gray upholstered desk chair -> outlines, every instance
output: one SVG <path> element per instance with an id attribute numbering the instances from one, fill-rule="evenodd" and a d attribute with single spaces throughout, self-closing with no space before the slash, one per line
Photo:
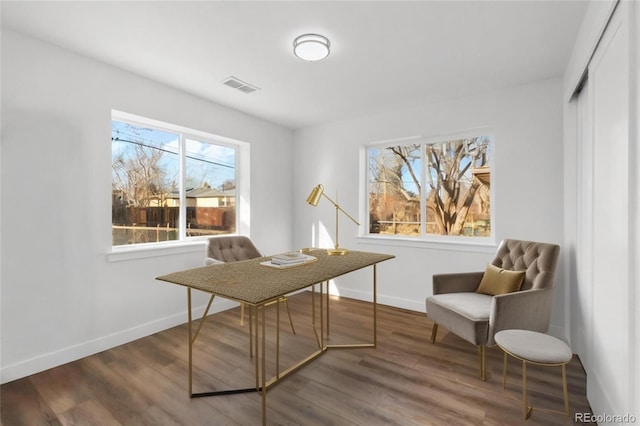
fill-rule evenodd
<path id="1" fill-rule="evenodd" d="M 530 330 L 544 333 L 548 331 L 552 309 L 554 277 L 559 254 L 559 245 L 509 239 L 501 241 L 496 256 L 484 272 L 472 272 L 434 275 L 432 279 L 433 283 L 433 296 L 426 297 L 426 314 L 434 323 L 431 340 L 434 344 L 439 325 L 478 347 L 480 359 L 480 371 L 482 379 L 486 380 L 486 370 L 485 347 L 495 346 L 494 335 L 501 330 L 514 329 Z"/>
<path id="2" fill-rule="evenodd" d="M 218 237 L 212 237 L 208 239 L 206 252 L 205 265 L 210 265 L 218 263 L 234 262 L 262 257 L 262 255 L 248 237 L 244 236 L 222 236 Z M 292 331 L 295 335 L 295 330 L 289 308 L 287 297 L 280 297 L 277 302 L 285 303 Z M 245 306 L 241 302 L 241 325 L 244 325 L 244 319 L 245 315 L 244 310 Z"/>

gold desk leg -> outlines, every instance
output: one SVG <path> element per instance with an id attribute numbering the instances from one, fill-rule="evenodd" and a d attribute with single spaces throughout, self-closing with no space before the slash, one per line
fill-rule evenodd
<path id="1" fill-rule="evenodd" d="M 320 293 L 319 297 L 320 301 L 320 349 L 324 348 L 324 327 L 325 323 L 324 318 L 324 311 L 323 294 L 324 282 L 323 282 L 321 283 L 320 284 Z"/>
<path id="2" fill-rule="evenodd" d="M 506 352 L 504 352 L 503 371 L 503 392 L 506 388 L 507 374 L 507 358 L 508 356 Z"/>
<path id="3" fill-rule="evenodd" d="M 373 265 L 373 307 L 372 311 L 373 329 L 373 342 L 368 343 L 340 344 L 327 344 L 319 349 L 325 350 L 337 348 L 347 349 L 362 348 L 377 348 L 377 263 Z M 328 293 L 328 287 L 327 290 Z"/>
<path id="4" fill-rule="evenodd" d="M 193 331 L 193 316 L 192 311 L 191 288 L 187 288 L 188 319 L 189 357 L 189 397 L 193 397 L 193 382 L 192 378 L 193 368 L 193 345 L 203 326 L 215 296 L 212 294 L 209 300 L 203 315 L 200 319 L 195 334 Z"/>
<path id="5" fill-rule="evenodd" d="M 254 319 L 252 322 L 254 328 L 255 334 L 253 337 L 255 340 L 255 371 L 255 375 L 256 389 L 258 390 L 260 389 L 259 374 L 259 353 L 258 338 L 259 340 L 258 325 L 259 320 L 258 311 L 258 306 L 251 306 L 250 317 L 251 315 Z"/>
<path id="6" fill-rule="evenodd" d="M 249 309 L 249 335 L 250 353 L 250 357 L 253 357 L 253 313 L 254 311 L 252 306 L 250 306 Z"/>
<path id="7" fill-rule="evenodd" d="M 202 326 L 203 326 L 215 296 L 216 295 L 212 294 L 209 300 L 203 315 L 201 319 L 199 320 L 198 327 L 195 333 L 192 338 L 192 340 L 194 343 L 201 330 Z"/>
<path id="8" fill-rule="evenodd" d="M 314 327 L 315 330 L 315 284 L 311 286 L 312 300 L 312 324 Z"/>
<path id="9" fill-rule="evenodd" d="M 262 312 L 261 318 L 262 320 L 262 357 L 262 374 L 261 372 L 262 380 L 262 420 L 263 426 L 266 426 L 266 394 L 267 390 L 266 381 L 266 330 L 265 311 L 265 307 L 261 306 Z"/>
<path id="10" fill-rule="evenodd" d="M 374 264 L 373 267 L 373 347 L 376 348 L 377 346 L 377 264 Z"/>
<path id="11" fill-rule="evenodd" d="M 312 298 L 312 325 L 316 339 L 317 343 L 319 349 L 322 349 L 322 345 L 319 337 L 318 334 L 316 326 L 316 311 L 315 292 L 315 288 L 315 284 L 311 286 Z"/>
<path id="12" fill-rule="evenodd" d="M 532 413 L 533 407 L 530 407 L 527 402 L 527 389 L 526 366 L 526 361 L 523 361 L 522 367 L 523 381 L 523 412 L 525 420 L 529 418 L 530 417 Z"/>
<path id="13" fill-rule="evenodd" d="M 330 282 L 326 280 L 326 330 L 327 328 L 326 334 L 327 340 L 329 339 L 330 327 L 329 304 Z"/>
<path id="14" fill-rule="evenodd" d="M 290 325 L 292 330 L 292 332 L 295 336 L 296 333 L 294 325 L 292 319 L 290 311 L 288 298 L 285 297 L 278 302 L 284 301 L 286 308 L 289 320 Z"/>
<path id="15" fill-rule="evenodd" d="M 563 390 L 564 400 L 565 410 L 565 414 L 569 416 L 569 409 L 568 392 L 567 387 L 566 368 L 566 364 L 562 364 L 562 372 Z"/>
<path id="16" fill-rule="evenodd" d="M 191 398 L 193 394 L 192 371 L 192 354 L 193 350 L 192 329 L 192 319 L 191 296 L 191 288 L 188 287 L 187 290 L 188 318 L 188 336 L 189 340 L 188 351 L 188 372 L 189 376 L 188 380 L 189 396 Z"/>
<path id="17" fill-rule="evenodd" d="M 280 307 L 281 303 L 278 301 L 276 301 L 276 380 L 279 380 L 280 376 L 279 352 L 280 336 Z M 266 306 L 262 308 L 266 310 Z"/>

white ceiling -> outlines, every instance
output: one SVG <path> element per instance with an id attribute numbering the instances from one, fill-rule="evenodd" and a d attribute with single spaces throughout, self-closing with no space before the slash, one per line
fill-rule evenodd
<path id="1" fill-rule="evenodd" d="M 533 1 L 283 1 L 59 2 L 1 2 L 2 25 L 98 59 L 219 103 L 294 129 L 380 112 L 417 103 L 467 95 L 563 75 L 588 1 Z M 324 61 L 309 63 L 292 56 L 292 42 L 296 36 L 310 32 L 323 34 L 332 41 L 331 55 Z M 220 84 L 227 76 L 233 76 L 261 88 L 257 93 L 245 94 Z"/>

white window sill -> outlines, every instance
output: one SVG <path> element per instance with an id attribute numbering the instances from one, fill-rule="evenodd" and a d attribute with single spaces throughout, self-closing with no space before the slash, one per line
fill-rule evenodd
<path id="1" fill-rule="evenodd" d="M 139 244 L 127 246 L 116 246 L 112 247 L 111 251 L 107 253 L 107 260 L 110 262 L 115 262 L 174 255 L 179 254 L 194 253 L 198 252 L 204 254 L 204 246 L 207 240 L 195 240 L 193 241 L 177 241 L 162 243 Z"/>
<path id="2" fill-rule="evenodd" d="M 463 238 L 452 240 L 428 240 L 417 238 L 394 236 L 364 235 L 357 237 L 360 242 L 370 244 L 387 246 L 420 248 L 429 249 L 463 252 L 490 253 L 495 254 L 498 244 L 492 239 L 483 239 L 480 241 L 475 241 L 471 238 Z"/>

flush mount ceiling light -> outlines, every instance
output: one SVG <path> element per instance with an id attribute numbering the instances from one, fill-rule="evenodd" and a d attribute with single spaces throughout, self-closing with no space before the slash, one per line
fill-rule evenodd
<path id="1" fill-rule="evenodd" d="M 297 37 L 293 42 L 294 52 L 295 55 L 300 58 L 307 61 L 317 61 L 326 58 L 330 52 L 330 41 L 324 36 L 317 34 L 305 34 Z"/>

